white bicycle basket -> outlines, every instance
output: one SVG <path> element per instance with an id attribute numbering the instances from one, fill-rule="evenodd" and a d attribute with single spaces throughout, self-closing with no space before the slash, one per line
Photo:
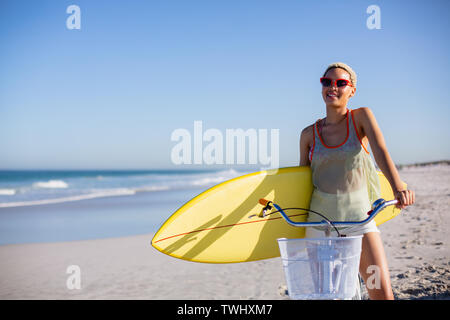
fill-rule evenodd
<path id="1" fill-rule="evenodd" d="M 346 237 L 311 238 L 295 239 L 288 239 L 284 238 L 278 239 L 279 246 L 287 284 L 289 297 L 293 299 L 350 299 L 355 295 L 358 285 L 358 278 L 362 241 L 362 236 Z"/>

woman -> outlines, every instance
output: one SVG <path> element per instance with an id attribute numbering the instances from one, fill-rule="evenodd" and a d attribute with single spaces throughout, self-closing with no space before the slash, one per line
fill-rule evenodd
<path id="1" fill-rule="evenodd" d="M 366 217 L 372 202 L 380 197 L 380 187 L 375 167 L 367 149 L 369 142 L 376 162 L 390 184 L 395 196 L 399 201 L 397 207 L 403 208 L 414 203 L 415 199 L 413 191 L 405 189 L 394 164 L 389 154 L 381 131 L 370 108 L 361 108 L 350 111 L 347 107 L 348 100 L 355 95 L 357 79 L 355 72 L 345 63 L 334 63 L 329 65 L 321 79 L 322 89 L 322 96 L 326 106 L 326 117 L 307 127 L 302 131 L 300 139 L 300 166 L 311 166 L 314 189 L 310 206 L 311 210 L 323 213 L 331 221 L 360 221 Z M 346 235 L 363 235 L 360 268 L 360 272 L 366 284 L 375 270 L 379 276 L 375 286 L 367 286 L 370 299 L 393 299 L 387 262 L 379 231 L 374 221 L 370 223 L 350 232 Z M 306 237 L 323 236 L 324 231 L 313 228 L 308 228 Z M 323 219 L 310 213 L 308 221 L 318 221 Z"/>

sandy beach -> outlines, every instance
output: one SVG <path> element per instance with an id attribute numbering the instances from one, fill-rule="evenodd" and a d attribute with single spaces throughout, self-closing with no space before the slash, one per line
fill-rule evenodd
<path id="1" fill-rule="evenodd" d="M 287 299 L 283 289 L 285 282 L 280 258 L 247 263 L 217 265 L 188 262 L 172 258 L 160 253 L 151 247 L 152 234 L 136 236 L 95 240 L 47 243 L 0 245 L 0 299 Z M 398 299 L 450 299 L 450 214 L 448 210 L 450 203 L 450 165 L 405 166 L 400 171 L 401 178 L 416 192 L 416 205 L 404 210 L 404 214 L 384 224 L 380 228 L 389 264 L 394 295 Z M 67 273 L 69 266 L 78 266 L 80 273 L 80 289 L 70 289 L 67 282 L 73 274 Z"/>

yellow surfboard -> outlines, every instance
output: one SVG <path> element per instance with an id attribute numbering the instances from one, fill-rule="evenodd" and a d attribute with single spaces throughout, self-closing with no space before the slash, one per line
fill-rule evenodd
<path id="1" fill-rule="evenodd" d="M 276 257 L 280 255 L 276 238 L 304 238 L 305 229 L 291 226 L 286 223 L 278 212 L 265 217 L 259 217 L 262 207 L 258 200 L 262 198 L 273 201 L 283 208 L 308 208 L 313 189 L 310 167 L 288 167 L 279 169 L 262 171 L 249 174 L 226 181 L 211 188 L 192 199 L 176 211 L 161 227 L 154 236 L 152 240 L 152 246 L 164 253 L 173 257 L 191 261 L 209 263 L 231 263 L 253 261 Z M 392 206 L 382 211 L 375 219 L 377 225 L 384 223 L 399 214 L 400 210 Z M 390 185 L 383 174 L 379 172 L 382 194 L 382 198 L 389 200 L 394 198 Z M 293 221 L 306 221 L 306 211 L 295 210 L 285 211 Z"/>

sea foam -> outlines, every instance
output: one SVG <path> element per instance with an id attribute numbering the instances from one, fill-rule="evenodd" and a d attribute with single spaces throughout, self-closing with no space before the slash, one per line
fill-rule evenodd
<path id="1" fill-rule="evenodd" d="M 67 188 L 68 186 L 68 184 L 62 180 L 48 180 L 50 181 L 42 182 L 37 182 L 33 184 L 33 187 L 40 188 L 59 188 L 57 189 L 63 188 Z"/>
<path id="2" fill-rule="evenodd" d="M 105 190 L 98 192 L 80 195 L 50 199 L 38 200 L 27 201 L 17 202 L 12 202 L 0 203 L 0 208 L 9 207 L 31 206 L 36 205 L 52 204 L 91 199 L 105 197 L 119 196 L 134 195 L 136 190 L 124 189 L 112 189 L 110 190 Z"/>
<path id="3" fill-rule="evenodd" d="M 16 190 L 14 189 L 0 189 L 0 195 L 14 195 L 16 194 Z"/>

